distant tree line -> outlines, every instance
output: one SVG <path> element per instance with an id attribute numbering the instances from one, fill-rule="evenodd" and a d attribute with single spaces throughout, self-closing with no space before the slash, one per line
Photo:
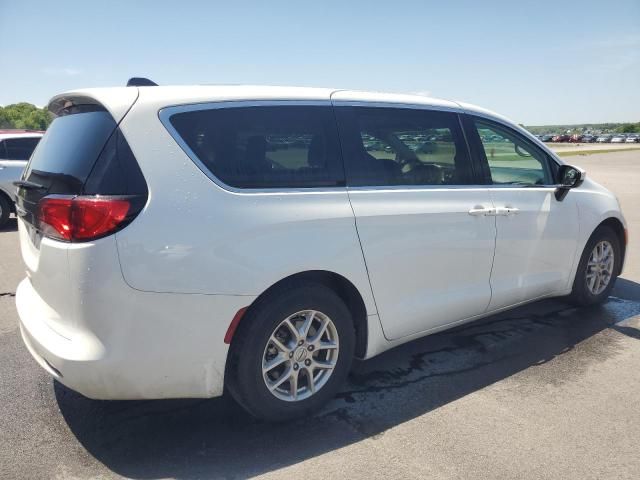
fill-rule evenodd
<path id="1" fill-rule="evenodd" d="M 24 102 L 10 105 L 4 107 L 0 106 L 0 129 L 23 129 L 44 130 L 48 127 L 52 120 L 52 115 L 46 109 L 37 107 L 29 103 Z"/>
<path id="2" fill-rule="evenodd" d="M 535 134 L 560 133 L 583 133 L 587 132 L 610 133 L 640 133 L 640 122 L 635 123 L 614 123 L 592 124 L 562 125 L 530 126 L 525 126 L 526 129 Z"/>

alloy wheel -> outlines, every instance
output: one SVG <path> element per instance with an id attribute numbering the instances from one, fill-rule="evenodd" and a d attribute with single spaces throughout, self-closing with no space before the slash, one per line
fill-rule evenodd
<path id="1" fill-rule="evenodd" d="M 262 359 L 262 373 L 265 384 L 270 392 L 278 399 L 291 402 L 303 400 L 313 395 L 327 383 L 335 368 L 339 352 L 339 340 L 336 326 L 326 314 L 313 310 L 304 310 L 293 314 L 282 321 L 271 334 L 264 351 Z"/>
<path id="2" fill-rule="evenodd" d="M 610 282 L 613 274 L 614 262 L 614 252 L 613 247 L 609 241 L 604 240 L 597 243 L 594 247 L 591 253 L 587 264 L 586 275 L 586 286 L 590 293 L 594 295 L 599 295 L 606 289 Z"/>

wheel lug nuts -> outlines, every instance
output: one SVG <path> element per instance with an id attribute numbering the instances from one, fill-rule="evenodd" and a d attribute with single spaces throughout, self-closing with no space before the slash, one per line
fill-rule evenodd
<path id="1" fill-rule="evenodd" d="M 313 345 L 309 345 L 308 348 L 309 351 L 313 351 L 314 350 L 314 346 Z"/>
<path id="2" fill-rule="evenodd" d="M 304 341 L 302 340 L 301 339 L 298 343 L 299 346 L 303 345 Z"/>
<path id="3" fill-rule="evenodd" d="M 292 358 L 293 356 L 293 352 L 290 352 L 289 354 L 289 358 Z"/>
<path id="4" fill-rule="evenodd" d="M 305 365 L 308 366 L 312 363 L 311 362 L 308 358 L 305 362 Z"/>
<path id="5" fill-rule="evenodd" d="M 298 370 L 299 366 L 296 362 L 293 367 L 294 370 Z"/>

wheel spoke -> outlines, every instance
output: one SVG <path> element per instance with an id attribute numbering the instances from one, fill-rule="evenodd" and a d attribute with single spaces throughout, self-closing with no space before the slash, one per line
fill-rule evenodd
<path id="1" fill-rule="evenodd" d="M 284 323 L 294 337 L 296 342 L 300 340 L 300 333 L 296 326 L 292 323 L 290 319 L 287 319 Z"/>
<path id="2" fill-rule="evenodd" d="M 289 379 L 292 377 L 293 370 L 290 368 L 285 372 L 274 382 L 269 382 L 268 384 L 268 388 L 272 391 L 278 388 L 279 387 Z"/>
<path id="3" fill-rule="evenodd" d="M 309 333 L 309 331 L 314 320 L 316 313 L 315 311 L 309 311 L 305 317 L 305 319 L 302 325 L 302 326 L 300 334 L 300 338 L 305 339 L 306 339 Z"/>
<path id="4" fill-rule="evenodd" d="M 315 360 L 312 365 L 313 367 L 317 369 L 328 370 L 332 370 L 335 366 L 336 365 L 332 362 L 328 361 L 321 361 Z"/>
<path id="5" fill-rule="evenodd" d="M 337 344 L 333 342 L 318 342 L 316 346 L 315 347 L 316 350 L 333 350 L 338 348 Z"/>
<path id="6" fill-rule="evenodd" d="M 315 334 L 313 338 L 314 339 L 310 339 L 310 343 L 316 344 L 319 343 L 322 337 L 326 331 L 328 326 L 329 322 L 328 320 L 323 320 L 320 327 Z"/>
<path id="7" fill-rule="evenodd" d="M 298 388 L 299 369 L 298 372 L 294 370 L 291 375 L 289 379 L 290 387 L 290 395 L 292 396 L 293 400 L 297 400 Z"/>
<path id="8" fill-rule="evenodd" d="M 271 335 L 270 341 L 277 349 L 284 353 L 288 353 L 291 349 L 282 343 L 275 335 Z"/>
<path id="9" fill-rule="evenodd" d="M 267 373 L 277 367 L 281 365 L 285 362 L 289 360 L 288 358 L 289 357 L 282 354 L 280 354 L 275 357 L 267 362 L 263 364 L 263 373 Z"/>
<path id="10" fill-rule="evenodd" d="M 305 368 L 305 374 L 307 378 L 308 387 L 310 392 L 313 394 L 316 390 L 316 386 L 314 382 L 313 373 L 312 369 L 308 368 Z"/>

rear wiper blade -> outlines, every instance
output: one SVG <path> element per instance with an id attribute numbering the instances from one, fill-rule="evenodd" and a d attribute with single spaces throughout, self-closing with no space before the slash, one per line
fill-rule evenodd
<path id="1" fill-rule="evenodd" d="M 24 188 L 29 189 L 35 189 L 39 190 L 46 189 L 46 187 L 42 185 L 32 182 L 24 180 L 20 180 L 18 181 L 14 181 L 13 184 L 15 186 Z"/>

